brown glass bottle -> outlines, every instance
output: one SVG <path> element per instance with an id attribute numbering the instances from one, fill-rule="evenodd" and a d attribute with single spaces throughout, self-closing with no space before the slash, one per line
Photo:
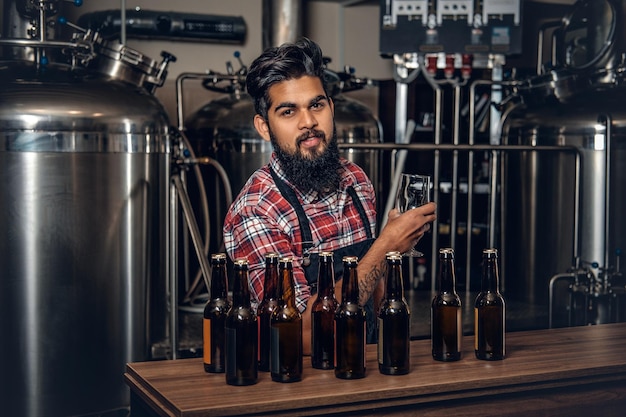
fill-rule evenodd
<path id="1" fill-rule="evenodd" d="M 438 292 L 432 301 L 431 310 L 431 343 L 433 359 L 440 361 L 456 361 L 461 359 L 462 321 L 462 307 L 460 299 L 456 291 L 456 282 L 454 250 L 450 248 L 441 248 L 439 252 L 439 265 Z"/>
<path id="2" fill-rule="evenodd" d="M 387 273 L 384 298 L 381 303 L 378 319 L 378 365 L 380 373 L 388 375 L 400 375 L 409 373 L 410 369 L 410 309 L 404 297 L 404 292 L 402 272 L 402 255 L 397 252 L 391 252 L 386 254 L 387 266 Z"/>
<path id="3" fill-rule="evenodd" d="M 239 386 L 256 384 L 258 377 L 258 329 L 257 318 L 251 307 L 248 277 L 248 261 L 244 259 L 237 259 L 234 263 L 233 300 L 232 305 L 227 315 L 225 323 L 225 375 L 227 384 Z"/>
<path id="4" fill-rule="evenodd" d="M 475 354 L 478 359 L 487 360 L 501 360 L 505 358 L 505 300 L 499 292 L 499 275 L 497 249 L 483 249 L 483 257 L 481 291 L 476 298 L 474 311 L 475 319 L 475 325 L 474 329 L 475 337 Z"/>
<path id="5" fill-rule="evenodd" d="M 312 306 L 311 313 L 311 340 L 312 348 L 311 360 L 313 368 L 322 369 L 333 369 L 334 365 L 334 318 L 338 303 L 335 297 L 334 288 L 334 277 L 333 256 L 333 252 L 321 252 L 319 255 L 319 268 L 317 284 L 317 297 Z"/>
<path id="6" fill-rule="evenodd" d="M 270 353 L 270 371 L 272 380 L 279 382 L 294 382 L 302 380 L 303 358 L 302 335 L 302 318 L 295 302 L 293 267 L 292 258 L 286 257 L 279 260 L 279 292 L 280 298 L 277 307 L 272 314 L 270 322 L 271 334 Z"/>
<path id="7" fill-rule="evenodd" d="M 259 330 L 259 354 L 258 367 L 259 371 L 270 372 L 270 321 L 272 313 L 277 307 L 279 298 L 278 291 L 278 286 L 279 276 L 278 267 L 279 255 L 276 253 L 268 253 L 265 257 L 264 290 L 263 299 L 259 305 L 257 311 Z"/>
<path id="8" fill-rule="evenodd" d="M 203 358 L 204 368 L 206 372 L 215 373 L 221 373 L 225 371 L 224 361 L 225 357 L 224 345 L 225 341 L 224 329 L 226 316 L 230 307 L 230 303 L 228 297 L 228 284 L 226 268 L 226 256 L 223 252 L 211 255 L 211 279 L 210 298 L 204 309 L 203 320 Z"/>
<path id="9" fill-rule="evenodd" d="M 335 315 L 335 377 L 343 379 L 356 379 L 365 377 L 366 373 L 365 356 L 365 322 L 365 311 L 359 304 L 358 276 L 357 272 L 358 258 L 354 256 L 343 256 L 342 299 Z"/>

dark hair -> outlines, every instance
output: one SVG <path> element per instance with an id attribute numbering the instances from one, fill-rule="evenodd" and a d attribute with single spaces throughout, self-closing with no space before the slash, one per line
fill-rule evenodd
<path id="1" fill-rule="evenodd" d="M 327 95 L 324 74 L 324 65 L 321 48 L 314 42 L 304 36 L 295 43 L 285 43 L 278 47 L 267 48 L 251 65 L 246 80 L 247 91 L 254 101 L 255 111 L 267 120 L 268 110 L 271 105 L 268 92 L 269 88 L 276 83 L 305 76 L 319 77 Z"/>

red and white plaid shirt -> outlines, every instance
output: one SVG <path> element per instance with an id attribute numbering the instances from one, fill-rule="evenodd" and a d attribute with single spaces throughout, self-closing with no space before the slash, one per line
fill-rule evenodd
<path id="1" fill-rule="evenodd" d="M 302 236 L 297 215 L 293 207 L 281 194 L 270 173 L 269 165 L 289 187 L 293 188 L 310 222 L 313 244 L 312 252 L 331 251 L 367 240 L 367 235 L 356 207 L 347 191 L 347 186 L 353 186 L 364 208 L 370 223 L 372 237 L 376 230 L 375 189 L 361 167 L 341 157 L 342 172 L 339 189 L 320 198 L 316 192 L 303 193 L 293 187 L 286 178 L 276 157 L 273 153 L 269 164 L 257 170 L 248 180 L 231 206 L 225 218 L 223 231 L 226 250 L 231 259 L 247 258 L 249 263 L 250 288 L 255 308 L 263 297 L 265 255 L 270 252 L 277 252 L 281 257 L 288 256 L 293 257 L 293 261 L 296 301 L 298 308 L 303 312 L 311 294 L 302 266 Z"/>

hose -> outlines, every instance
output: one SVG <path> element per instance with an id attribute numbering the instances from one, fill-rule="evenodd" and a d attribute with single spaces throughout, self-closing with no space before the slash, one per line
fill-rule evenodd
<path id="1" fill-rule="evenodd" d="M 199 165 L 200 163 L 210 165 L 216 170 L 223 184 L 225 192 L 227 207 L 231 204 L 233 199 L 230 181 L 225 170 L 219 162 L 211 158 L 205 157 L 197 158 L 192 148 L 189 140 L 183 132 L 179 132 L 180 136 L 187 151 L 188 151 L 192 161 L 197 162 L 193 164 L 193 171 L 198 184 L 202 214 L 205 226 L 204 231 L 204 246 L 202 252 L 204 256 L 208 256 L 210 245 L 210 215 L 206 189 Z M 183 299 L 183 303 L 189 303 L 193 305 L 195 300 L 201 294 L 198 294 L 202 280 L 202 270 L 199 268 Z M 224 250 L 223 241 L 220 246 L 220 250 Z M 180 309 L 187 309 L 181 305 Z M 195 307 L 191 308 L 195 311 Z"/>

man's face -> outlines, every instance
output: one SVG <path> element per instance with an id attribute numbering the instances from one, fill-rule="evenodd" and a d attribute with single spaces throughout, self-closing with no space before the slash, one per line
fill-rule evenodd
<path id="1" fill-rule="evenodd" d="M 304 191 L 312 190 L 323 192 L 336 189 L 339 181 L 339 156 L 334 129 L 333 110 L 333 103 L 327 98 L 320 80 L 315 77 L 305 76 L 275 84 L 269 90 L 271 105 L 268 112 L 268 121 L 263 120 L 261 116 L 255 116 L 255 125 L 263 137 L 270 140 L 287 176 L 293 183 Z"/>
<path id="2" fill-rule="evenodd" d="M 272 85 L 269 89 L 270 104 L 267 122 L 258 115 L 255 119 L 255 124 L 265 139 L 269 141 L 270 129 L 273 134 L 277 143 L 284 152 L 293 155 L 299 152 L 303 158 L 313 159 L 324 151 L 332 137 L 333 131 L 333 103 L 327 98 L 320 79 L 316 77 L 304 76 L 300 78 L 288 80 Z"/>

